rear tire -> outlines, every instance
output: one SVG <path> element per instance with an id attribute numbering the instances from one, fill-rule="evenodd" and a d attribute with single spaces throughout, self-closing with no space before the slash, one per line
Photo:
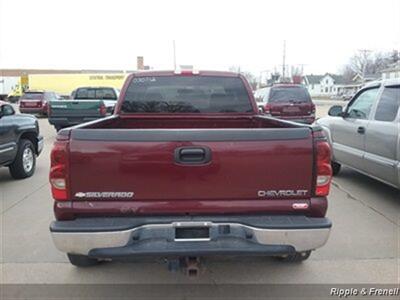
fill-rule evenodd
<path id="1" fill-rule="evenodd" d="M 84 255 L 80 255 L 68 253 L 67 255 L 69 260 L 71 264 L 77 267 L 88 267 L 97 265 L 100 262 L 96 259 L 94 259 Z"/>
<path id="2" fill-rule="evenodd" d="M 309 258 L 311 254 L 311 250 L 307 251 L 301 252 L 296 252 L 295 254 L 291 254 L 282 256 L 276 257 L 277 260 L 283 262 L 296 263 L 301 262 L 308 259 Z"/>
<path id="3" fill-rule="evenodd" d="M 36 155 L 34 146 L 30 140 L 25 139 L 21 139 L 18 144 L 17 154 L 13 163 L 9 165 L 9 169 L 11 176 L 15 179 L 23 179 L 29 177 L 33 175 L 35 171 L 36 161 Z"/>
<path id="4" fill-rule="evenodd" d="M 335 176 L 339 173 L 341 168 L 341 164 L 332 161 L 331 164 L 333 175 Z"/>

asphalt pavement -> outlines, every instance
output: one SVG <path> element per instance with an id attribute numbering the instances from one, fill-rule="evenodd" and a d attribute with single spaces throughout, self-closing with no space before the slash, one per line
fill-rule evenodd
<path id="1" fill-rule="evenodd" d="M 203 269 L 195 283 L 227 284 L 246 283 L 304 283 L 308 284 L 321 283 L 369 283 L 373 284 L 384 283 L 396 284 L 400 282 L 400 191 L 344 167 L 342 172 L 334 179 L 329 200 L 328 216 L 334 224 L 328 243 L 322 248 L 312 253 L 310 259 L 300 264 L 279 263 L 269 258 L 214 258 L 205 260 Z M 149 259 L 127 263 L 105 263 L 95 267 L 82 269 L 74 267 L 68 263 L 66 256 L 54 247 L 48 230 L 49 224 L 53 219 L 52 206 L 53 202 L 48 181 L 49 155 L 56 133 L 44 117 L 39 119 L 41 131 L 45 139 L 44 151 L 37 161 L 37 170 L 33 177 L 21 181 L 12 180 L 6 168 L 0 168 L 1 249 L 0 256 L 0 283 L 44 283 L 48 284 L 117 283 L 129 284 L 152 283 L 172 284 L 194 282 L 180 273 L 170 273 L 162 260 L 153 260 Z M 318 116 L 325 115 L 331 103 L 325 102 L 316 104 Z"/>

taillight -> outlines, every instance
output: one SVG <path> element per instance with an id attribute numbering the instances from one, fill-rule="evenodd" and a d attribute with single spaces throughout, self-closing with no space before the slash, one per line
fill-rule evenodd
<path id="1" fill-rule="evenodd" d="M 104 103 L 101 103 L 100 106 L 99 110 L 100 114 L 100 115 L 105 116 L 107 112 L 107 109 Z"/>
<path id="2" fill-rule="evenodd" d="M 270 114 L 271 112 L 271 104 L 266 104 L 264 107 L 264 111 L 266 114 Z"/>
<path id="3" fill-rule="evenodd" d="M 61 140 L 57 140 L 54 144 L 53 148 L 51 152 L 51 166 L 49 179 L 50 179 L 51 188 L 52 194 L 54 199 L 59 201 L 68 200 L 68 194 L 67 190 L 68 186 L 68 158 L 67 154 L 68 146 L 68 141 Z"/>
<path id="4" fill-rule="evenodd" d="M 312 104 L 311 110 L 311 114 L 315 115 L 316 109 L 315 104 Z"/>
<path id="5" fill-rule="evenodd" d="M 327 196 L 329 193 L 332 176 L 331 159 L 331 151 L 330 146 L 326 140 L 325 136 L 323 134 L 321 130 L 314 135 L 316 142 L 316 173 L 315 192 L 315 196 Z"/>

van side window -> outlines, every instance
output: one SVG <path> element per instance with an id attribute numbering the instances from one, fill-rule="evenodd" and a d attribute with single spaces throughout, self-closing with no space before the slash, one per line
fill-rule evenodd
<path id="1" fill-rule="evenodd" d="M 360 94 L 357 97 L 350 105 L 347 110 L 347 114 L 349 118 L 362 119 L 368 119 L 371 111 L 371 109 L 376 99 L 377 94 L 379 89 L 379 87 L 375 87 L 377 88 L 372 88 L 365 90 Z"/>
<path id="2" fill-rule="evenodd" d="M 395 120 L 399 109 L 400 103 L 400 86 L 392 86 L 390 87 L 385 87 L 380 100 L 378 104 L 377 109 L 375 115 L 375 120 L 382 121 L 391 122 Z"/>

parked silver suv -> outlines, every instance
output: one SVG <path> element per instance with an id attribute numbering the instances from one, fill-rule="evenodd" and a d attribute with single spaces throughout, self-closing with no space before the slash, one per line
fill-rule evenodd
<path id="1" fill-rule="evenodd" d="M 316 123 L 322 127 L 327 135 L 333 150 L 332 164 L 334 175 L 338 173 L 342 164 L 399 189 L 400 188 L 400 78 L 369 83 L 354 96 L 344 109 L 342 106 L 332 106 L 329 111 L 329 116 L 319 119 Z"/>

